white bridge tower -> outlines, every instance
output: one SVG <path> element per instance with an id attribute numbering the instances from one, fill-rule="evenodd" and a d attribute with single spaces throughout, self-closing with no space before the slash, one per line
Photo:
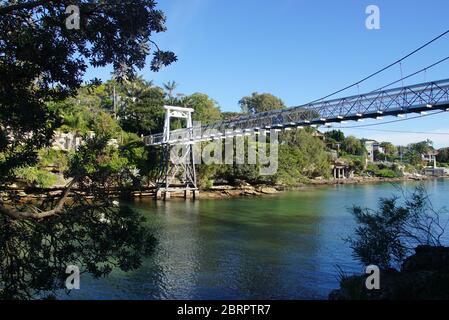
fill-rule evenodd
<path id="1" fill-rule="evenodd" d="M 156 184 L 157 190 L 156 197 L 159 198 L 169 199 L 171 192 L 183 192 L 186 199 L 192 195 L 194 199 L 198 196 L 198 192 L 195 167 L 195 162 L 193 148 L 193 133 L 192 114 L 195 109 L 175 106 L 164 106 L 165 112 L 165 117 L 162 141 L 162 157 L 160 163 L 158 178 Z M 183 132 L 182 142 L 178 141 L 180 137 L 176 135 L 176 131 L 171 131 L 171 118 L 186 120 L 181 122 L 185 125 Z"/>

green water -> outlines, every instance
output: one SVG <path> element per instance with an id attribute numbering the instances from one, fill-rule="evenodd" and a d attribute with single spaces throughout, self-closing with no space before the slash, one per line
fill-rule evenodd
<path id="1" fill-rule="evenodd" d="M 389 184 L 372 185 L 347 185 L 315 188 L 263 197 L 220 200 L 203 200 L 195 202 L 180 200 L 165 202 L 148 200 L 132 203 L 133 207 L 144 213 L 158 241 L 156 253 L 144 261 L 140 269 L 127 273 L 115 270 L 108 278 L 94 280 L 84 275 L 81 280 L 81 290 L 74 291 L 69 298 L 93 299 L 324 299 L 332 289 L 338 287 L 336 264 L 349 273 L 362 271 L 362 267 L 351 256 L 351 251 L 342 239 L 352 233 L 354 222 L 347 209 L 354 204 L 375 207 L 378 198 L 398 194 L 397 186 Z M 449 180 L 434 180 L 425 184 L 435 207 L 442 207 L 448 204 Z M 401 185 L 412 191 L 414 183 L 405 183 Z"/>

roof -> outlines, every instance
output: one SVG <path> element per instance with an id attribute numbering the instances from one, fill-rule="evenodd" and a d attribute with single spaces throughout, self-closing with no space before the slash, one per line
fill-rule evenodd
<path id="1" fill-rule="evenodd" d="M 435 156 L 439 154 L 440 153 L 436 150 L 430 150 L 428 151 L 422 155 L 426 155 Z"/>

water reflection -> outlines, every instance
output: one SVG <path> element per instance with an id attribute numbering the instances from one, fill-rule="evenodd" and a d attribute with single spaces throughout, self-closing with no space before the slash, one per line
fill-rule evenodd
<path id="1" fill-rule="evenodd" d="M 351 257 L 351 250 L 343 240 L 354 229 L 354 222 L 347 209 L 354 204 L 375 207 L 379 197 L 386 197 L 398 192 L 397 187 L 389 184 L 382 185 L 338 186 L 314 188 L 262 198 L 245 198 L 191 202 L 178 201 L 162 202 L 145 201 L 133 203 L 135 207 L 148 217 L 148 224 L 159 241 L 155 255 L 146 260 L 141 269 L 136 271 L 124 281 L 116 274 L 107 280 L 109 285 L 122 288 L 121 294 L 125 294 L 123 287 L 127 285 L 126 293 L 130 298 L 149 299 L 169 298 L 174 299 L 308 299 L 327 298 L 327 294 L 339 285 L 335 265 L 339 265 L 347 272 L 360 272 L 362 267 Z M 432 193 L 435 206 L 441 206 L 449 189 L 449 182 L 441 181 Z M 82 297 L 92 297 L 87 294 Z"/>
<path id="2" fill-rule="evenodd" d="M 147 212 L 153 212 L 151 220 L 156 221 L 155 230 L 160 246 L 155 257 L 157 266 L 153 271 L 164 273 L 155 277 L 162 281 L 157 289 L 142 294 L 149 298 L 187 298 L 198 299 L 207 298 L 214 299 L 237 298 L 291 298 L 299 295 L 304 296 L 317 297 L 311 290 L 307 290 L 303 284 L 311 279 L 310 275 L 317 273 L 319 268 L 313 260 L 305 261 L 319 250 L 319 242 L 316 236 L 320 232 L 319 227 L 322 217 L 315 212 L 316 205 L 324 195 L 316 194 L 311 196 L 309 202 L 297 201 L 293 194 L 289 200 L 286 196 L 257 199 L 235 199 L 228 201 L 212 201 L 188 202 L 172 201 L 166 204 L 149 202 L 136 203 L 136 206 Z M 292 282 L 292 275 L 298 281 Z"/>

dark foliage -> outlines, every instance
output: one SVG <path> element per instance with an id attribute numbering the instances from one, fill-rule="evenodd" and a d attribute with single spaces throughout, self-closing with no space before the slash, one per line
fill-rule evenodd
<path id="1" fill-rule="evenodd" d="M 161 51 L 151 39 L 154 34 L 165 31 L 165 16 L 161 11 L 156 9 L 156 2 L 149 0 L 115 1 L 81 0 L 56 0 L 52 1 L 0 1 L 0 184 L 11 180 L 13 168 L 36 164 L 36 150 L 48 146 L 54 130 L 61 124 L 57 114 L 46 107 L 47 101 L 60 101 L 75 94 L 82 82 L 82 77 L 89 64 L 95 67 L 101 67 L 112 63 L 117 79 L 133 79 L 136 69 L 142 69 L 152 46 L 155 48 L 151 65 L 152 70 L 156 71 L 176 60 L 176 56 L 171 52 Z M 64 12 L 69 5 L 77 5 L 80 10 L 80 29 L 67 29 L 66 22 L 68 15 Z"/>
<path id="2" fill-rule="evenodd" d="M 379 200 L 379 208 L 375 210 L 355 206 L 352 211 L 358 225 L 355 231 L 355 236 L 347 239 L 353 251 L 354 257 L 361 261 L 364 265 L 374 264 L 385 269 L 398 266 L 417 245 L 428 245 L 437 246 L 441 245 L 441 238 L 445 231 L 446 223 L 440 221 L 441 212 L 434 209 L 423 186 L 418 186 L 414 192 L 409 195 L 405 194 L 401 204 L 399 197 L 383 198 Z"/>

